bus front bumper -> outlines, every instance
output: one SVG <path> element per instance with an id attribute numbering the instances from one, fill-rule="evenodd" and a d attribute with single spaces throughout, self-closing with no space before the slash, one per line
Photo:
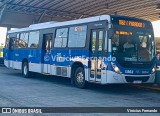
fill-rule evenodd
<path id="1" fill-rule="evenodd" d="M 137 84 L 144 83 L 154 83 L 155 81 L 155 72 L 154 74 L 146 75 L 133 75 L 119 74 L 112 71 L 107 71 L 107 77 L 106 82 L 109 83 L 114 83 L 112 84 L 117 83 L 133 83 Z"/>

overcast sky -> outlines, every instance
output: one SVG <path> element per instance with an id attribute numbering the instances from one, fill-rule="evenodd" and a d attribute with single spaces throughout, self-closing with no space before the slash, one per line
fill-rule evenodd
<path id="1" fill-rule="evenodd" d="M 156 37 L 160 37 L 160 20 L 158 21 L 156 21 L 152 23 L 153 25 L 155 36 Z M 7 30 L 6 28 L 0 27 L 0 44 L 3 43 L 5 43 L 6 34 Z"/>

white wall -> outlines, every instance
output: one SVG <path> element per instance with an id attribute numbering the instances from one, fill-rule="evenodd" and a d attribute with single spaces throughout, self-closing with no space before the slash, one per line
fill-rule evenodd
<path id="1" fill-rule="evenodd" d="M 6 36 L 7 30 L 8 29 L 4 27 L 0 27 L 0 45 L 5 43 Z"/>

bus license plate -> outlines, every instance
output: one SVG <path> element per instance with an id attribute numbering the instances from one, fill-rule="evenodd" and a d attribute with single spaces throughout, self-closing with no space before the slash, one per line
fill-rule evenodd
<path id="1" fill-rule="evenodd" d="M 133 83 L 137 84 L 141 84 L 143 82 L 141 81 L 134 81 Z"/>

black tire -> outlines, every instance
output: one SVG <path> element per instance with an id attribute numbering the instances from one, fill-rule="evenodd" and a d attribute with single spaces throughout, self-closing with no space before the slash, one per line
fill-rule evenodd
<path id="1" fill-rule="evenodd" d="M 78 67 L 75 71 L 74 78 L 75 86 L 82 89 L 86 87 L 87 83 L 85 80 L 85 73 L 83 68 L 82 67 Z"/>
<path id="2" fill-rule="evenodd" d="M 29 71 L 29 67 L 27 62 L 24 62 L 22 66 L 22 73 L 23 77 L 28 78 L 32 77 L 31 76 L 30 72 Z"/>

